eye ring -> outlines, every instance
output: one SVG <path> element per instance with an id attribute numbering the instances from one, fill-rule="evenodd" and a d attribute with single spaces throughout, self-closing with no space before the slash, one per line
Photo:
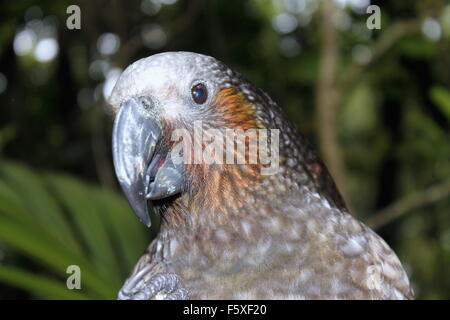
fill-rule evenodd
<path id="1" fill-rule="evenodd" d="M 202 104 L 207 100 L 208 96 L 208 94 L 206 86 L 202 83 L 198 83 L 191 88 L 191 93 L 193 101 L 198 104 Z"/>

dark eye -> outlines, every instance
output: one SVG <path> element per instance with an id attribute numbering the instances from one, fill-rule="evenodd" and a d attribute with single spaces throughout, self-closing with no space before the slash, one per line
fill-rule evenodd
<path id="1" fill-rule="evenodd" d="M 207 99 L 207 90 L 205 85 L 200 83 L 193 86 L 191 90 L 192 98 L 196 104 L 203 104 Z"/>

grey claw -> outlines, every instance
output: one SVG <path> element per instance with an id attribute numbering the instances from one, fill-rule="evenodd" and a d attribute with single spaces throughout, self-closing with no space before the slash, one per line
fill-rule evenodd
<path id="1" fill-rule="evenodd" d="M 147 265 L 131 278 L 127 279 L 125 283 L 121 289 L 118 294 L 118 299 L 121 300 L 129 300 L 133 299 L 133 297 L 137 295 L 141 283 L 144 277 L 152 267 L 151 265 Z"/>
<path id="2" fill-rule="evenodd" d="M 188 299 L 188 291 L 181 286 L 180 278 L 175 274 L 158 274 L 154 276 L 147 281 L 145 281 L 144 276 L 149 270 L 146 266 L 134 276 L 126 281 L 126 282 L 119 292 L 118 297 L 119 300 L 148 300 L 152 298 L 168 300 L 183 300 Z"/>
<path id="3" fill-rule="evenodd" d="M 189 298 L 187 289 L 181 288 L 174 291 L 174 292 L 166 296 L 165 300 L 188 300 Z"/>

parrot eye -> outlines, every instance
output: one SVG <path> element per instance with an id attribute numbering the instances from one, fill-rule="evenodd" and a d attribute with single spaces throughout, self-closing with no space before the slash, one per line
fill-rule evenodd
<path id="1" fill-rule="evenodd" d="M 191 90 L 192 98 L 196 104 L 203 104 L 207 99 L 207 90 L 205 86 L 205 85 L 200 83 L 193 86 Z"/>

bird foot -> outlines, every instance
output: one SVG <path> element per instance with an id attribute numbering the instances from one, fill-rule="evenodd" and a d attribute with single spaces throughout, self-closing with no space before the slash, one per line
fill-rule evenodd
<path id="1" fill-rule="evenodd" d="M 152 266 L 148 266 L 139 271 L 139 272 L 127 280 L 119 292 L 118 297 L 119 300 L 148 300 L 152 299 L 159 300 L 188 300 L 188 291 L 182 286 L 180 278 L 175 273 L 160 273 L 150 277 L 151 278 L 146 277 L 148 272 Z"/>

